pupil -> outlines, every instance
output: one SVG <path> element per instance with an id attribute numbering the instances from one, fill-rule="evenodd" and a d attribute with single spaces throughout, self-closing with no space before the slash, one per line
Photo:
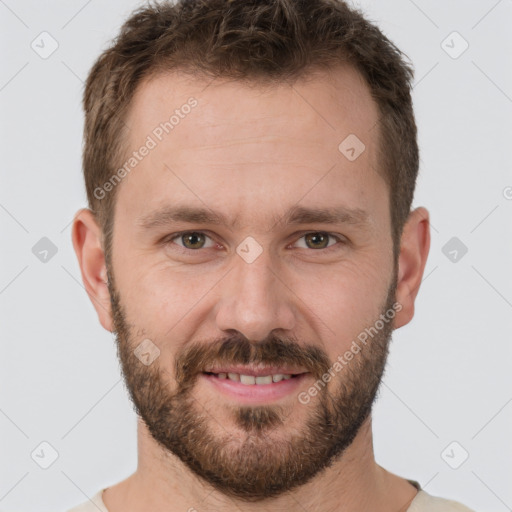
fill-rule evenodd
<path id="1" fill-rule="evenodd" d="M 315 244 L 319 241 L 324 243 L 320 245 L 314 245 L 314 249 L 315 248 L 321 247 L 322 248 L 326 246 L 327 237 L 323 235 L 325 234 L 319 233 L 315 233 L 307 235 L 306 236 L 307 240 L 309 241 L 313 241 L 313 244 Z"/>
<path id="2" fill-rule="evenodd" d="M 203 235 L 199 233 L 190 233 L 192 234 L 185 235 L 182 237 L 185 246 L 190 245 L 192 245 L 191 249 L 192 248 L 197 248 L 196 246 L 197 244 L 201 245 Z M 199 242 L 196 240 L 199 239 Z"/>

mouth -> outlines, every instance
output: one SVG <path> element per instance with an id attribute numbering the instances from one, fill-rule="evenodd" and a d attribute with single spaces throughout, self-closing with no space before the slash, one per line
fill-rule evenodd
<path id="1" fill-rule="evenodd" d="M 224 396 L 245 403 L 265 403 L 283 398 L 297 390 L 310 373 L 299 369 L 268 367 L 245 367 L 232 367 L 212 368 L 202 372 L 201 376 L 205 380 Z"/>
<path id="2" fill-rule="evenodd" d="M 293 378 L 297 378 L 304 373 L 292 374 L 276 373 L 265 375 L 256 375 L 233 372 L 203 372 L 203 374 L 212 376 L 222 380 L 223 379 L 228 379 L 234 382 L 238 382 L 243 385 L 266 385 L 279 382 L 283 380 L 288 380 Z"/>

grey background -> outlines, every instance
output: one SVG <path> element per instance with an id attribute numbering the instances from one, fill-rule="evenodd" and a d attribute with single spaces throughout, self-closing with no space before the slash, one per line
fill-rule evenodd
<path id="1" fill-rule="evenodd" d="M 426 206 L 432 217 L 432 244 L 412 323 L 394 332 L 388 366 L 374 412 L 376 462 L 401 476 L 419 481 L 427 492 L 461 501 L 477 511 L 512 511 L 512 389 L 510 376 L 512 315 L 512 179 L 510 149 L 512 139 L 511 0 L 454 1 L 396 0 L 383 2 L 365 0 L 356 3 L 411 58 L 416 70 L 414 97 L 421 152 L 421 166 L 414 206 Z M 2 64 L 0 68 L 1 154 L 0 222 L 2 237 L 0 272 L 1 355 L 0 360 L 0 511 L 63 511 L 128 476 L 136 467 L 136 421 L 118 368 L 113 335 L 103 330 L 82 285 L 69 233 L 74 213 L 86 204 L 80 165 L 83 118 L 81 108 L 82 85 L 93 62 L 138 2 L 85 0 L 43 2 L 0 0 Z M 59 43 L 55 52 L 44 60 L 30 45 L 41 44 L 43 30 Z M 43 263 L 34 253 L 45 236 L 56 246 Z M 59 453 L 56 461 L 46 470 L 35 463 L 50 462 L 51 450 L 39 444 L 45 440 Z M 464 244 L 468 252 L 453 263 L 449 252 Z M 456 470 L 447 464 L 458 464 L 466 451 L 470 457 Z M 457 31 L 470 47 L 456 58 L 464 44 Z M 51 49 L 51 39 L 45 39 L 45 50 Z"/>

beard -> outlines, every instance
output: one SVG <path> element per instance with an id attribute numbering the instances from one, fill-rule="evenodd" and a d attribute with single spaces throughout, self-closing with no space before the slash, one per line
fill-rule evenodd
<path id="1" fill-rule="evenodd" d="M 194 396 L 195 384 L 207 365 L 216 363 L 288 365 L 302 367 L 313 375 L 316 383 L 323 384 L 322 378 L 334 364 L 319 345 L 300 344 L 293 338 L 270 336 L 260 342 L 250 341 L 240 334 L 200 343 L 186 344 L 174 357 L 174 374 L 160 364 L 162 356 L 146 367 L 133 353 L 141 339 L 137 334 L 144 331 L 129 323 L 112 275 L 109 271 L 109 287 L 118 354 L 124 379 L 136 412 L 145 423 L 151 435 L 167 455 L 173 455 L 210 486 L 227 496 L 251 503 L 276 497 L 308 482 L 333 464 L 353 441 L 371 411 L 385 368 L 394 320 L 381 323 L 385 324 L 338 373 L 306 406 L 298 400 L 287 400 L 285 404 L 229 406 L 230 422 L 221 422 L 214 417 L 220 408 L 211 411 Z M 299 428 L 287 428 L 287 418 L 299 407 L 303 407 L 307 418 Z M 391 309 L 395 300 L 396 266 L 395 274 L 380 313 L 384 314 Z"/>

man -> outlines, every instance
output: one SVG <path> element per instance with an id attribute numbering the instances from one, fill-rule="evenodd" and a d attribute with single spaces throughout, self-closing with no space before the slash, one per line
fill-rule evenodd
<path id="1" fill-rule="evenodd" d="M 374 461 L 370 412 L 384 371 L 392 331 L 411 321 L 430 245 L 428 210 L 421 207 L 411 210 L 419 159 L 410 91 L 413 74 L 398 49 L 358 12 L 336 0 L 185 0 L 140 9 L 125 23 L 114 45 L 103 53 L 90 72 L 84 94 L 85 123 L 84 174 L 90 209 L 80 209 L 74 220 L 72 238 L 86 288 L 104 328 L 116 334 L 123 374 L 138 415 L 138 467 L 133 476 L 103 490 L 74 511 L 157 512 L 180 510 L 349 511 L 469 511 L 462 504 L 428 495 L 417 482 L 388 472 Z"/>

